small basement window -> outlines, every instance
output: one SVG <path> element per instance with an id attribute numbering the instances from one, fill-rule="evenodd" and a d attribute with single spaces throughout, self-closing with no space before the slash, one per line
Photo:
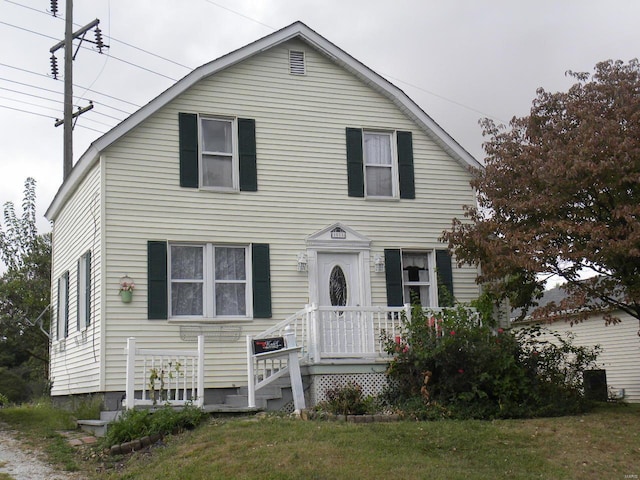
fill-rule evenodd
<path id="1" fill-rule="evenodd" d="M 304 51 L 289 50 L 289 64 L 290 74 L 295 75 L 305 75 L 306 71 L 305 64 L 305 55 Z"/>

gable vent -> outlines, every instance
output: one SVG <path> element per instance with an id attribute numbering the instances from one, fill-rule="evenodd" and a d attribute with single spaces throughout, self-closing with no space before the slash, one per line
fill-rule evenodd
<path id="1" fill-rule="evenodd" d="M 305 75 L 305 58 L 304 51 L 298 51 L 290 50 L 289 53 L 289 62 L 290 74 L 297 75 Z"/>

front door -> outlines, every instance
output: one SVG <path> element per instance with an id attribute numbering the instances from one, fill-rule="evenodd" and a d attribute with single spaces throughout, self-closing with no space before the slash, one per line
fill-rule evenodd
<path id="1" fill-rule="evenodd" d="M 320 337 L 322 342 L 321 348 L 322 356 L 327 357 L 358 357 L 369 351 L 371 347 L 370 330 L 366 324 L 366 318 L 360 311 L 347 309 L 342 307 L 358 307 L 362 305 L 362 291 L 359 253 L 341 252 L 318 252 L 318 268 L 319 304 L 321 308 L 319 314 L 321 333 Z"/>
<path id="2" fill-rule="evenodd" d="M 360 289 L 360 278 L 358 253 L 329 252 L 325 253 L 318 253 L 319 293 L 319 306 L 357 306 L 361 305 Z"/>

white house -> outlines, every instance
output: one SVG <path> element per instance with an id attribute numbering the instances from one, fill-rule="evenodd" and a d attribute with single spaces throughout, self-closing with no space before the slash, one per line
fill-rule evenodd
<path id="1" fill-rule="evenodd" d="M 595 312 L 582 322 L 571 322 L 571 316 L 565 320 L 561 319 L 550 323 L 541 323 L 543 327 L 559 334 L 573 336 L 573 345 L 591 347 L 600 346 L 600 354 L 597 360 L 598 367 L 605 371 L 607 386 L 610 394 L 617 398 L 621 398 L 626 401 L 635 403 L 640 402 L 640 331 L 637 319 L 622 311 L 616 311 L 608 312 L 620 319 L 620 323 L 607 325 L 603 317 L 604 312 Z M 560 286 L 546 291 L 538 303 L 541 308 L 553 301 L 557 306 L 567 295 L 566 291 Z M 518 322 L 515 326 L 523 326 L 541 322 L 529 317 L 522 322 Z"/>
<path id="2" fill-rule="evenodd" d="M 262 335 L 286 319 L 298 323 L 305 372 L 324 380 L 316 382 L 312 402 L 336 376 L 378 382 L 385 363 L 379 347 L 380 328 L 417 292 L 424 306 L 438 307 L 438 295 L 445 287 L 462 303 L 477 297 L 476 268 L 457 268 L 438 238 L 454 217 L 462 217 L 463 205 L 475 203 L 468 168 L 481 166 L 402 91 L 302 23 L 296 23 L 198 68 L 97 140 L 83 154 L 59 190 L 45 215 L 53 224 L 51 380 L 53 397 L 101 393 L 111 409 L 125 392 L 125 348 L 128 337 L 135 337 L 138 347 L 165 350 L 195 348 L 197 334 L 205 336 L 205 403 L 220 403 L 247 384 L 247 335 Z M 118 293 L 121 282 L 136 282 L 130 303 Z"/>

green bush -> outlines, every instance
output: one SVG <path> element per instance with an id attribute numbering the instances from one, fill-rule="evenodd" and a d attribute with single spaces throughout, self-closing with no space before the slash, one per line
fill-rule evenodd
<path id="1" fill-rule="evenodd" d="M 555 335 L 554 341 L 541 341 L 543 331 L 539 326 L 514 332 L 492 327 L 490 318 L 483 318 L 464 307 L 445 309 L 441 312 L 426 312 L 419 306 L 413 306 L 410 320 L 405 319 L 404 330 L 399 337 L 385 338 L 386 351 L 393 356 L 387 373 L 389 386 L 385 393 L 385 400 L 419 418 L 511 418 L 558 415 L 583 411 L 587 406 L 582 394 L 582 372 L 594 364 L 598 352 L 594 349 L 572 346 L 571 340 Z"/>
<path id="2" fill-rule="evenodd" d="M 325 411 L 338 415 L 361 415 L 366 413 L 370 413 L 373 403 L 373 398 L 368 396 L 364 397 L 361 386 L 353 382 L 349 382 L 345 385 L 328 389 L 325 393 L 327 399 L 319 403 L 318 408 Z"/>
<path id="3" fill-rule="evenodd" d="M 104 441 L 106 445 L 110 446 L 134 440 L 149 435 L 157 434 L 165 435 L 195 428 L 207 417 L 202 409 L 189 405 L 181 409 L 175 409 L 168 405 L 156 410 L 142 409 L 130 409 L 125 411 L 118 420 L 109 425 Z"/>

